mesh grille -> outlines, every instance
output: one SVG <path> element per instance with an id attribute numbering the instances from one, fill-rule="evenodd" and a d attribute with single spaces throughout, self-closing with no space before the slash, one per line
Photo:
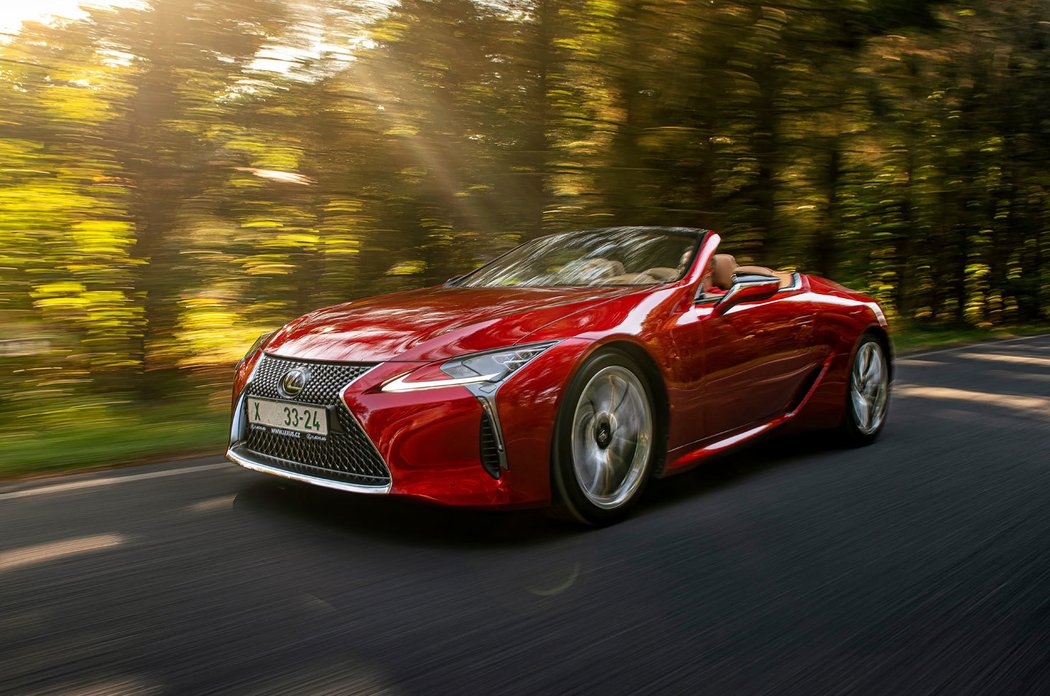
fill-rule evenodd
<path id="1" fill-rule="evenodd" d="M 487 413 L 483 413 L 481 422 L 480 435 L 480 443 L 481 459 L 482 465 L 488 473 L 496 479 L 500 478 L 500 457 L 495 435 L 493 423 Z"/>
<path id="2" fill-rule="evenodd" d="M 279 380 L 290 370 L 298 369 L 308 374 L 308 380 L 302 392 L 295 398 L 291 400 L 318 405 L 337 405 L 339 394 L 347 385 L 367 372 L 374 365 L 364 364 L 319 363 L 298 361 L 263 355 L 249 387 L 249 393 L 253 396 L 275 399 L 290 400 L 278 391 Z"/>
<path id="3" fill-rule="evenodd" d="M 306 362 L 268 356 L 263 356 L 252 380 L 246 387 L 246 394 L 250 396 L 312 404 L 327 407 L 329 432 L 325 440 L 311 440 L 276 434 L 267 429 L 249 425 L 243 445 L 256 460 L 273 467 L 321 478 L 354 484 L 380 486 L 390 483 L 389 470 L 358 422 L 340 402 L 339 395 L 346 386 L 369 370 L 373 365 Z M 293 367 L 303 371 L 309 376 L 304 389 L 297 397 L 290 399 L 279 392 L 279 380 Z"/>

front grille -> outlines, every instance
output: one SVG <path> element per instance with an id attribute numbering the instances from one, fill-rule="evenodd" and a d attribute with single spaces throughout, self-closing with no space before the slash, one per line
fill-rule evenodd
<path id="1" fill-rule="evenodd" d="M 501 474 L 500 461 L 500 456 L 495 434 L 495 429 L 491 419 L 488 414 L 483 412 L 480 430 L 480 442 L 481 462 L 484 469 L 494 478 L 499 479 Z"/>
<path id="2" fill-rule="evenodd" d="M 384 486 L 390 482 L 389 470 L 362 427 L 341 402 L 339 396 L 345 387 L 374 366 L 365 364 L 321 363 L 299 361 L 264 355 L 245 391 L 248 396 L 297 402 L 327 407 L 329 431 L 325 440 L 311 440 L 275 434 L 267 429 L 248 425 L 243 444 L 253 459 L 270 466 L 293 472 L 340 482 L 373 486 Z M 302 392 L 294 398 L 283 396 L 278 387 L 281 378 L 294 367 L 310 375 Z"/>

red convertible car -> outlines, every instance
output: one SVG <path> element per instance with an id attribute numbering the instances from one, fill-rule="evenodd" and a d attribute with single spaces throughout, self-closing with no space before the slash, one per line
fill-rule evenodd
<path id="1" fill-rule="evenodd" d="M 259 339 L 236 369 L 229 459 L 250 469 L 344 491 L 408 496 L 451 506 L 522 507 L 552 505 L 584 523 L 604 524 L 624 516 L 651 479 L 680 473 L 710 457 L 781 426 L 832 431 L 856 445 L 873 441 L 886 420 L 893 357 L 884 314 L 873 299 L 818 277 L 737 264 L 732 256 L 715 253 L 721 238 L 710 230 L 629 227 L 558 234 L 534 240 L 445 285 L 350 302 L 310 313 Z"/>

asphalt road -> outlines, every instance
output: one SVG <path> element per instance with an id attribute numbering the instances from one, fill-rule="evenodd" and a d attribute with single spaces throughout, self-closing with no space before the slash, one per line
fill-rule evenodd
<path id="1" fill-rule="evenodd" d="M 863 450 L 841 451 L 814 437 L 770 440 L 652 488 L 634 518 L 614 528 L 583 532 L 535 513 L 465 513 L 284 485 L 280 480 L 207 460 L 0 486 L 0 692 L 19 694 L 371 693 L 442 694 L 484 693 L 881 694 L 1050 693 L 1050 336 L 934 353 L 901 361 L 890 420 L 880 442 Z"/>

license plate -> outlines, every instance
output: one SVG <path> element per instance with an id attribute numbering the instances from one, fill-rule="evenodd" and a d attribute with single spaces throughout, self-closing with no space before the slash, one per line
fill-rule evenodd
<path id="1" fill-rule="evenodd" d="M 287 402 L 251 398 L 247 399 L 249 423 L 268 427 L 277 431 L 284 430 L 325 436 L 328 432 L 327 412 L 323 407 Z"/>

